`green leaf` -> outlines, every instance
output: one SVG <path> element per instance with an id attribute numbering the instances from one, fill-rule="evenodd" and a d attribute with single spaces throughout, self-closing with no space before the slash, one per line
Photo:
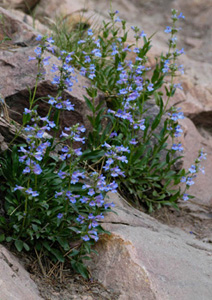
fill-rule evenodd
<path id="1" fill-rule="evenodd" d="M 57 240 L 61 246 L 62 246 L 65 251 L 68 251 L 70 249 L 67 239 L 61 237 L 57 237 Z"/>
<path id="2" fill-rule="evenodd" d="M 22 251 L 24 243 L 22 242 L 24 241 L 19 240 L 15 240 L 15 244 L 16 248 L 20 253 Z"/>
<path id="3" fill-rule="evenodd" d="M 7 237 L 6 239 L 6 243 L 7 241 L 8 243 L 12 241 L 14 239 L 11 237 Z"/>
<path id="4" fill-rule="evenodd" d="M 90 100 L 85 96 L 84 96 L 86 103 L 89 109 L 93 112 L 95 112 L 95 108 Z"/>
<path id="5" fill-rule="evenodd" d="M 96 150 L 90 151 L 92 150 L 88 150 L 84 151 L 80 158 L 82 162 L 83 161 L 86 160 L 90 160 L 94 159 L 97 160 L 103 156 L 105 155 L 105 151 L 103 150 Z"/>
<path id="6" fill-rule="evenodd" d="M 58 261 L 63 262 L 65 261 L 65 259 L 62 253 L 62 252 L 57 249 L 53 248 L 50 248 L 50 252 L 56 257 Z"/>
<path id="7" fill-rule="evenodd" d="M 79 228 L 73 227 L 68 227 L 68 228 L 76 233 L 80 232 L 79 231 Z"/>
<path id="8" fill-rule="evenodd" d="M 50 247 L 48 242 L 47 241 L 43 241 L 42 243 L 45 248 L 49 251 L 51 250 L 51 247 Z"/>
<path id="9" fill-rule="evenodd" d="M 76 249 L 73 249 L 69 255 L 71 257 L 78 255 L 80 251 Z"/>
<path id="10" fill-rule="evenodd" d="M 30 249 L 29 245 L 25 243 L 23 243 L 23 247 L 24 247 L 26 251 L 29 251 Z"/>
<path id="11" fill-rule="evenodd" d="M 160 74 L 159 67 L 157 64 L 153 73 L 153 75 L 151 79 L 151 82 L 154 83 L 158 80 Z"/>
<path id="12" fill-rule="evenodd" d="M 0 243 L 4 241 L 5 239 L 5 234 L 1 233 L 3 234 L 0 234 Z"/>
<path id="13" fill-rule="evenodd" d="M 0 223 L 1 225 L 5 225 L 6 223 L 6 221 L 4 217 L 2 216 L 0 216 Z"/>
<path id="14" fill-rule="evenodd" d="M 31 224 L 32 228 L 35 232 L 38 231 L 38 226 L 35 224 Z"/>
<path id="15" fill-rule="evenodd" d="M 90 278 L 89 277 L 89 274 L 87 269 L 83 264 L 79 262 L 76 262 L 72 265 L 74 269 L 79 273 L 86 279 Z"/>

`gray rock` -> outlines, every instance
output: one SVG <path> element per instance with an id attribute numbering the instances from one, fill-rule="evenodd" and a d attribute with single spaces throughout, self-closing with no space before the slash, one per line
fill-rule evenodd
<path id="1" fill-rule="evenodd" d="M 44 299 L 40 297 L 39 292 L 36 285 L 32 280 L 27 272 L 14 256 L 4 247 L 0 244 L 0 275 L 1 273 L 0 280 L 0 299 L 3 300 L 41 300 Z"/>

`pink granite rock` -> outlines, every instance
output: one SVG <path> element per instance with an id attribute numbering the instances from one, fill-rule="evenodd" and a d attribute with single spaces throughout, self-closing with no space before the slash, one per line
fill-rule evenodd
<path id="1" fill-rule="evenodd" d="M 0 6 L 4 7 L 6 9 L 19 9 L 25 12 L 29 12 L 31 13 L 34 7 L 38 4 L 40 0 L 7 0 L 0 0 Z"/>
<path id="2" fill-rule="evenodd" d="M 112 201 L 116 204 L 115 211 L 118 215 L 110 213 L 104 220 L 103 227 L 111 232 L 110 236 L 104 235 L 96 245 L 95 248 L 99 253 L 89 265 L 92 275 L 103 283 L 107 287 L 121 293 L 119 300 L 150 300 L 154 299 L 161 300 L 179 300 L 177 299 L 189 300 L 210 299 L 212 291 L 211 281 L 212 277 L 211 265 L 212 261 L 212 246 L 196 240 L 194 236 L 188 234 L 177 228 L 172 228 L 159 222 L 147 215 L 131 207 L 121 198 L 116 195 L 110 195 L 110 202 Z"/>
<path id="3" fill-rule="evenodd" d="M 1 92 L 9 108 L 10 117 L 20 123 L 22 122 L 22 115 L 24 108 L 29 106 L 29 93 L 28 89 L 29 87 L 32 91 L 35 86 L 37 71 L 36 61 L 28 61 L 28 56 L 35 56 L 34 48 L 25 47 L 27 48 L 19 48 L 15 49 L 11 52 L 7 51 L 0 51 L 0 66 L 1 70 L 0 79 L 0 86 L 2 86 Z M 87 107 L 84 97 L 86 95 L 85 86 L 90 86 L 90 81 L 80 75 L 78 71 L 74 71 L 76 76 L 77 74 L 78 82 L 74 82 L 73 90 L 70 92 L 66 90 L 62 96 L 64 100 L 69 99 L 74 105 L 75 110 L 72 112 L 65 111 L 61 113 L 61 126 L 70 126 L 77 123 L 83 124 L 88 129 L 90 125 L 86 115 L 92 114 Z M 59 64 L 58 59 L 49 53 L 45 53 L 46 56 L 51 56 L 50 65 L 45 67 L 42 71 L 46 73 L 43 79 L 39 81 L 36 96 L 37 98 L 42 97 L 46 97 L 49 95 L 56 96 L 57 90 L 56 86 L 51 83 L 56 73 L 50 71 L 52 64 Z M 46 116 L 48 112 L 49 106 L 45 101 L 39 101 L 38 113 L 43 116 Z M 97 101 L 101 100 L 100 96 Z"/>

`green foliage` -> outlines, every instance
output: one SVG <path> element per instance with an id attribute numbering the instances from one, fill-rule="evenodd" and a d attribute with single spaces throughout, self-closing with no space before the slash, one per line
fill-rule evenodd
<path id="1" fill-rule="evenodd" d="M 184 17 L 181 13 L 178 17 L 173 9 L 172 14 L 172 27 L 168 26 L 165 31 L 170 34 L 168 51 L 166 55 L 161 54 L 160 58 L 156 58 L 156 64 L 153 71 L 147 67 L 148 59 L 148 53 L 151 48 L 151 37 L 149 38 L 137 27 L 132 27 L 135 39 L 135 44 L 127 44 L 128 31 L 126 27 L 126 22 L 118 18 L 115 12 L 110 12 L 111 21 L 103 22 L 101 29 L 93 34 L 92 30 L 85 32 L 73 42 L 67 39 L 57 46 L 69 51 L 71 45 L 77 45 L 77 55 L 74 55 L 72 63 L 86 76 L 92 81 L 92 87 L 88 89 L 85 98 L 88 107 L 93 114 L 88 117 L 92 127 L 87 143 L 87 148 L 90 149 L 90 163 L 98 170 L 103 172 L 107 177 L 111 176 L 102 168 L 102 164 L 105 160 L 101 145 L 106 141 L 109 145 L 129 147 L 130 152 L 125 155 L 128 163 L 118 162 L 119 168 L 124 171 L 125 177 L 116 175 L 119 186 L 119 190 L 123 196 L 139 205 L 146 204 L 150 212 L 155 208 L 159 208 L 163 205 L 171 205 L 177 208 L 177 201 L 181 198 L 185 199 L 192 197 L 184 193 L 190 186 L 188 180 L 184 189 L 178 187 L 182 177 L 193 178 L 193 173 L 175 168 L 178 162 L 183 156 L 177 153 L 177 151 L 183 152 L 181 144 L 174 145 L 174 139 L 179 136 L 182 131 L 177 119 L 183 118 L 183 114 L 173 107 L 170 108 L 170 99 L 174 96 L 176 88 L 181 87 L 173 81 L 183 68 L 177 64 L 177 59 L 184 51 L 177 49 L 176 36 L 178 32 L 177 22 Z M 102 105 L 96 105 L 97 90 L 104 92 L 108 110 Z M 153 106 L 158 107 L 158 111 L 152 121 L 150 114 Z M 128 52 L 134 52 L 134 62 L 128 60 Z M 195 174 L 198 170 L 199 162 L 198 158 L 195 163 Z M 91 65 L 95 66 L 95 72 L 90 72 Z M 147 105 L 150 101 L 154 100 L 155 104 Z M 89 149 L 85 157 L 89 158 Z M 137 143 L 132 145 L 131 140 Z M 145 117 L 142 123 L 138 123 Z M 166 93 L 162 92 L 165 88 Z"/>

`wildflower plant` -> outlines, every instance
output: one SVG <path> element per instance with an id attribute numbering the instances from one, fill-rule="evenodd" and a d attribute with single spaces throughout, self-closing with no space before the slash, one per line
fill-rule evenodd
<path id="1" fill-rule="evenodd" d="M 126 45 L 127 35 L 126 22 L 118 17 L 118 12 L 110 12 L 111 21 L 104 23 L 99 35 L 89 29 L 78 37 L 71 45 L 67 39 L 63 45 L 56 44 L 53 38 L 38 36 L 39 45 L 35 50 L 35 56 L 28 59 L 37 61 L 38 69 L 35 88 L 29 99 L 29 107 L 24 109 L 22 130 L 27 134 L 26 144 L 15 146 L 1 156 L 1 175 L 5 183 L 1 187 L 1 192 L 5 196 L 4 205 L 5 214 L 0 217 L 1 233 L 0 240 L 14 243 L 18 250 L 33 250 L 41 257 L 46 256 L 55 261 L 63 262 L 69 258 L 73 268 L 84 276 L 89 277 L 83 261 L 92 250 L 91 246 L 99 239 L 99 235 L 103 230 L 100 225 L 106 211 L 111 211 L 113 204 L 105 201 L 107 192 L 119 192 L 137 205 L 145 204 L 150 211 L 163 205 L 172 205 L 176 207 L 179 199 L 186 201 L 191 197 L 187 192 L 199 170 L 204 171 L 200 164 L 205 157 L 204 151 L 200 150 L 199 156 L 188 171 L 184 169 L 177 170 L 173 167 L 182 156 L 183 148 L 179 142 L 175 141 L 183 132 L 177 120 L 184 118 L 183 113 L 176 108 L 170 105 L 170 100 L 174 95 L 176 88 L 182 87 L 174 81 L 177 73 L 183 72 L 183 67 L 178 65 L 177 58 L 185 51 L 177 49 L 177 22 L 185 17 L 172 10 L 172 26 L 168 26 L 165 31 L 170 37 L 168 43 L 168 52 L 157 60 L 153 71 L 147 65 L 147 55 L 151 45 L 151 38 L 147 38 L 144 32 L 135 27 L 130 28 L 134 31 L 135 44 Z M 82 75 L 90 79 L 91 86 L 86 88 L 84 98 L 91 113 L 88 117 L 92 128 L 88 134 L 83 124 L 75 124 L 70 127 L 61 128 L 60 121 L 61 110 L 74 111 L 74 106 L 69 99 L 63 100 L 63 90 L 70 91 L 77 80 L 76 67 Z M 45 117 L 38 116 L 36 93 L 38 83 L 43 74 L 43 65 L 51 63 L 50 56 L 45 56 L 48 50 L 57 56 L 59 64 L 51 66 L 51 70 L 55 75 L 52 82 L 57 88 L 57 96 L 47 95 L 45 99 L 50 109 Z M 157 109 L 157 114 L 153 121 L 148 114 L 148 103 L 153 100 Z M 99 90 L 105 94 L 106 106 L 96 101 Z M 131 51 L 135 57 L 133 63 L 127 56 Z M 67 48 L 58 50 L 55 46 L 64 46 Z M 165 160 L 161 159 L 161 153 L 165 153 Z"/>

